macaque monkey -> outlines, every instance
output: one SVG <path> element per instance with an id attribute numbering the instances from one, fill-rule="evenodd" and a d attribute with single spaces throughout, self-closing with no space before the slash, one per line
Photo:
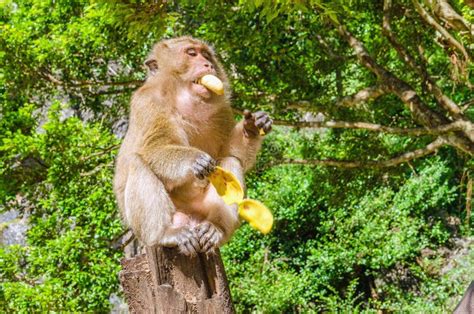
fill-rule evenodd
<path id="1" fill-rule="evenodd" d="M 149 71 L 146 82 L 132 95 L 129 127 L 117 158 L 114 182 L 114 190 L 125 221 L 140 240 L 147 246 L 158 245 L 169 247 L 178 247 L 183 254 L 189 255 L 210 251 L 226 242 L 240 224 L 236 205 L 226 205 L 207 178 L 217 164 L 235 174 L 243 186 L 244 172 L 252 167 L 262 141 L 261 131 L 268 133 L 271 129 L 272 121 L 265 112 L 245 112 L 243 121 L 236 123 L 230 106 L 230 92 L 227 77 L 213 50 L 203 42 L 188 36 L 157 42 L 145 63 Z M 199 84 L 199 79 L 208 73 L 217 77 L 224 83 L 224 94 L 220 95 Z"/>

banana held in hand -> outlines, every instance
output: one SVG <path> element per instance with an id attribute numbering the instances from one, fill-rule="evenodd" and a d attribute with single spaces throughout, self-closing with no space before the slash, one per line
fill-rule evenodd
<path id="1" fill-rule="evenodd" d="M 273 217 L 269 209 L 263 204 L 255 200 L 249 199 L 243 199 L 244 193 L 239 181 L 231 172 L 227 171 L 220 167 L 216 167 L 216 169 L 209 177 L 210 181 L 216 189 L 217 193 L 221 196 L 225 203 L 229 205 L 234 203 L 238 203 L 238 208 L 239 216 L 250 224 L 254 228 L 266 235 L 271 230 L 273 223 Z"/>
<path id="2" fill-rule="evenodd" d="M 209 175 L 209 179 L 215 188 L 217 192 L 221 197 L 224 201 L 228 205 L 242 201 L 244 194 L 242 187 L 240 183 L 233 173 L 229 172 L 218 166 L 217 166 L 214 172 Z"/>
<path id="3" fill-rule="evenodd" d="M 224 93 L 224 87 L 222 82 L 220 79 L 213 75 L 205 75 L 197 81 L 197 82 L 213 92 L 218 95 L 223 95 Z"/>

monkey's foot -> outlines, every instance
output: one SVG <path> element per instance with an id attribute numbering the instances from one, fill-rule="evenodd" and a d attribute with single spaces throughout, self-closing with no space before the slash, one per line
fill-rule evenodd
<path id="1" fill-rule="evenodd" d="M 195 229 L 199 240 L 200 248 L 201 248 L 200 252 L 205 253 L 209 252 L 218 247 L 219 243 L 223 240 L 223 232 L 219 228 L 215 227 L 212 223 L 208 222 L 204 222 L 199 225 Z"/>
<path id="2" fill-rule="evenodd" d="M 174 228 L 166 233 L 161 241 L 161 245 L 168 247 L 178 247 L 179 251 L 183 254 L 190 256 L 196 255 L 200 250 L 199 239 L 196 232 L 188 227 L 184 226 L 182 227 Z"/>

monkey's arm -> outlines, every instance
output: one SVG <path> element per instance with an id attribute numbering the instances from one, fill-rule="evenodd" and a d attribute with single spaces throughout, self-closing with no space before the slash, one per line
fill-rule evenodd
<path id="1" fill-rule="evenodd" d="M 221 155 L 225 157 L 220 159 L 220 165 L 231 172 L 235 174 L 244 188 L 244 174 L 255 164 L 256 156 L 261 146 L 263 138 L 260 134 L 262 130 L 265 134 L 271 131 L 272 121 L 267 113 L 261 111 L 253 114 L 246 110 L 244 113 L 244 119 L 235 126 L 231 134 L 230 140 Z"/>
<path id="2" fill-rule="evenodd" d="M 268 115 L 262 111 L 257 112 L 253 114 L 246 110 L 244 112 L 244 119 L 235 126 L 232 132 L 230 142 L 227 148 L 228 155 L 236 158 L 240 160 L 244 172 L 248 171 L 255 163 L 256 156 L 261 146 L 263 138 L 260 134 L 262 131 L 265 135 L 270 132 L 272 127 L 272 121 Z"/>
<path id="3" fill-rule="evenodd" d="M 227 156 L 232 157 L 240 161 L 241 167 L 241 171 L 244 173 L 254 166 L 256 160 L 256 156 L 261 146 L 264 137 L 258 135 L 254 136 L 247 136 L 244 131 L 244 121 L 240 121 L 235 127 L 232 132 L 231 137 L 227 151 Z M 232 164 L 231 167 L 226 169 L 230 170 L 241 179 L 238 173 L 232 170 L 239 168 Z M 241 176 L 243 177 L 243 173 Z"/>
<path id="4" fill-rule="evenodd" d="M 202 180 L 206 177 L 214 170 L 215 162 L 207 153 L 193 147 L 188 146 L 185 139 L 185 135 L 180 135 L 177 127 L 168 122 L 169 118 L 162 117 L 160 122 L 155 124 L 161 126 L 148 130 L 144 135 L 143 145 L 138 153 L 141 157 L 149 166 L 151 170 L 163 183 L 168 191 L 185 184 L 191 182 L 197 178 Z"/>
<path id="5" fill-rule="evenodd" d="M 128 158 L 128 177 L 124 189 L 124 206 L 123 211 L 125 220 L 139 239 L 140 239 L 148 246 L 159 244 L 165 246 L 178 246 L 181 252 L 189 255 L 195 254 L 200 248 L 195 232 L 188 226 L 177 227 L 173 225 L 173 216 L 176 210 L 163 184 L 150 169 L 138 154 L 131 154 Z"/>
<path id="6" fill-rule="evenodd" d="M 209 175 L 213 170 L 215 166 L 215 161 L 206 153 L 194 148 L 175 145 L 165 145 L 152 150 L 143 150 L 141 155 L 150 168 L 155 174 L 164 184 L 169 192 L 177 187 L 179 187 L 191 182 L 197 178 L 203 179 Z"/>

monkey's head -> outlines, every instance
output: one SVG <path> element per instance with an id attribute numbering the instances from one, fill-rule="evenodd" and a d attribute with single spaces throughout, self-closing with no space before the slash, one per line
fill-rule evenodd
<path id="1" fill-rule="evenodd" d="M 218 61 L 212 48 L 203 42 L 191 37 L 186 36 L 173 39 L 164 40 L 157 43 L 153 48 L 148 58 L 145 63 L 149 71 L 149 77 L 167 78 L 165 80 L 173 80 L 177 87 L 181 87 L 188 88 L 193 93 L 204 98 L 219 97 L 211 92 L 203 86 L 196 82 L 205 75 L 210 74 L 217 76 L 224 84 L 225 91 L 229 91 L 227 77 L 220 62 Z"/>

